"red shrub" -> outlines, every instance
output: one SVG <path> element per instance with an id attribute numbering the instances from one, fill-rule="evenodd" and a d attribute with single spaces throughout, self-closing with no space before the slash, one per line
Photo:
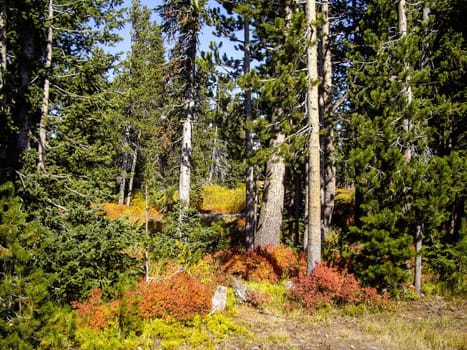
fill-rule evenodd
<path id="1" fill-rule="evenodd" d="M 330 304 L 339 305 L 347 303 L 351 303 L 372 302 L 376 297 L 376 293 L 373 289 L 363 288 L 353 275 L 344 270 L 339 270 L 336 268 L 327 266 L 326 263 L 320 263 L 309 276 L 303 276 L 293 279 L 293 286 L 289 291 L 289 296 L 294 300 L 308 309 L 316 307 L 322 304 Z"/>
<path id="2" fill-rule="evenodd" d="M 189 276 L 184 272 L 180 272 L 170 278 L 164 280 L 149 282 L 141 282 L 138 287 L 138 293 L 140 297 L 140 315 L 145 318 L 155 318 L 174 319 L 182 321 L 190 320 L 197 314 L 205 314 L 209 312 L 211 307 L 211 300 L 213 292 L 212 288 L 208 287 L 197 280 Z"/>
<path id="3" fill-rule="evenodd" d="M 270 301 L 271 297 L 268 293 L 261 292 L 253 290 L 248 290 L 246 294 L 246 302 L 255 307 L 257 307 L 261 305 Z"/>

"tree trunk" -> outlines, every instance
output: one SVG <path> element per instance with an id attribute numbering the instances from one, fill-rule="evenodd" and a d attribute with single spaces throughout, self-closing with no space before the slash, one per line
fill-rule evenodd
<path id="1" fill-rule="evenodd" d="M 183 124 L 182 145 L 180 171 L 179 188 L 179 200 L 185 209 L 189 207 L 190 199 L 191 163 L 192 147 L 192 127 L 194 115 L 195 95 L 195 70 L 196 48 L 197 38 L 195 34 L 191 39 L 187 50 L 186 69 L 189 76 L 187 84 L 185 88 L 185 117 Z"/>
<path id="2" fill-rule="evenodd" d="M 282 223 L 282 215 L 284 204 L 284 185 L 285 165 L 283 157 L 279 154 L 278 149 L 284 142 L 285 138 L 284 133 L 278 132 L 275 137 L 271 146 L 275 149 L 266 166 L 266 178 L 263 191 L 263 196 L 258 223 L 258 226 L 254 242 L 255 248 L 259 247 L 263 247 L 269 244 L 276 245 L 280 243 L 280 235 Z"/>
<path id="3" fill-rule="evenodd" d="M 319 81 L 318 70 L 317 37 L 316 16 L 316 4 L 314 0 L 306 0 L 306 7 L 308 40 L 307 51 L 307 79 L 308 85 L 307 102 L 308 124 L 310 131 L 310 135 L 308 144 L 309 170 L 308 178 L 309 184 L 309 194 L 308 231 L 307 258 L 307 272 L 311 273 L 316 265 L 321 262 L 321 233 L 320 220 L 321 216 L 320 185 L 320 150 L 319 127 L 319 115 L 318 82 Z"/>
<path id="4" fill-rule="evenodd" d="M 183 122 L 183 141 L 181 161 L 180 171 L 179 192 L 179 199 L 183 204 L 183 206 L 187 208 L 189 206 L 190 196 L 190 187 L 191 165 L 192 139 L 192 120 L 191 107 L 189 112 L 187 110 L 187 115 L 185 120 Z"/>
<path id="5" fill-rule="evenodd" d="M 138 149 L 142 131 L 140 130 L 139 130 L 134 150 L 133 151 L 132 163 L 131 170 L 128 187 L 128 192 L 126 204 L 128 206 L 130 206 L 132 197 L 134 180 L 135 175 L 138 156 Z"/>
<path id="6" fill-rule="evenodd" d="M 53 17 L 53 0 L 49 0 L 48 7 L 48 11 L 47 20 L 49 23 L 46 46 L 46 61 L 44 65 L 45 73 L 41 111 L 39 127 L 38 156 L 38 169 L 45 170 L 47 137 L 46 132 L 48 115 L 49 103 L 49 78 L 52 61 L 52 51 L 53 29 L 52 23 Z"/>
<path id="7" fill-rule="evenodd" d="M 418 294 L 421 294 L 421 290 L 422 270 L 422 257 L 421 253 L 422 249 L 422 242 L 423 236 L 422 227 L 420 224 L 418 227 L 417 225 L 416 243 L 416 247 L 415 268 L 414 281 L 415 289 Z"/>
<path id="8" fill-rule="evenodd" d="M 125 200 L 126 180 L 126 174 L 127 176 L 126 169 L 124 168 L 122 168 L 121 173 L 119 180 L 119 196 L 118 203 L 119 205 L 123 205 Z"/>
<path id="9" fill-rule="evenodd" d="M 15 118 L 19 128 L 16 141 L 16 149 L 19 157 L 22 153 L 30 148 L 31 119 L 30 112 L 31 108 L 27 97 L 29 93 L 29 86 L 31 81 L 33 66 L 35 59 L 35 50 L 34 27 L 31 19 L 25 19 L 20 35 L 21 43 L 20 65 L 18 71 L 19 76 L 20 92 L 18 96 L 17 95 Z"/>
<path id="10" fill-rule="evenodd" d="M 126 125 L 125 129 L 125 133 L 123 137 L 122 154 L 122 160 L 120 176 L 119 181 L 119 195 L 118 204 L 122 206 L 125 202 L 127 176 L 129 157 L 128 153 L 127 153 L 130 146 L 130 127 Z"/>
<path id="11" fill-rule="evenodd" d="M 147 178 L 145 181 L 145 230 L 146 238 L 149 239 L 149 200 L 148 189 Z M 149 252 L 147 247 L 145 247 L 145 278 L 146 282 L 149 282 L 150 278 L 150 261 Z"/>
<path id="12" fill-rule="evenodd" d="M 252 109 L 251 89 L 247 88 L 245 91 L 245 117 L 246 125 L 245 129 L 246 149 L 246 157 L 248 164 L 245 175 L 246 189 L 246 216 L 245 239 L 245 245 L 247 249 L 254 248 L 254 241 L 256 225 L 256 202 L 255 193 L 254 170 L 254 166 L 248 162 L 253 146 L 253 139 L 252 134 L 249 129 L 249 122 L 253 120 Z M 249 26 L 249 19 L 244 17 L 244 73 L 247 74 L 250 72 L 250 42 L 249 35 L 250 31 Z"/>
<path id="13" fill-rule="evenodd" d="M 7 8 L 4 0 L 0 5 L 0 112 L 6 111 L 5 96 L 6 73 L 7 71 L 7 43 L 6 39 L 7 27 Z"/>
<path id="14" fill-rule="evenodd" d="M 334 200 L 336 188 L 336 169 L 334 161 L 334 134 L 332 118 L 332 66 L 330 42 L 329 37 L 330 33 L 329 10 L 329 0 L 322 1 L 322 8 L 323 22 L 321 34 L 321 45 L 320 58 L 322 71 L 321 76 L 323 81 L 322 92 L 320 95 L 320 116 L 321 124 L 326 132 L 321 138 L 322 152 L 321 186 L 322 190 L 321 199 L 322 211 L 321 215 L 322 237 L 326 237 L 331 226 L 332 215 L 334 208 Z"/>

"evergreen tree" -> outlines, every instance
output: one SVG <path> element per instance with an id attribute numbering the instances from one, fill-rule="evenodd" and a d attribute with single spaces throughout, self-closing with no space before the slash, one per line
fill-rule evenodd
<path id="1" fill-rule="evenodd" d="M 432 72 L 437 69 L 426 61 L 434 57 L 433 46 L 436 36 L 437 17 L 427 20 L 423 15 L 427 6 L 420 4 L 408 6 L 401 0 L 396 7 L 392 2 L 369 0 L 364 18 L 360 21 L 362 45 L 354 46 L 349 80 L 351 84 L 350 98 L 355 111 L 352 117 L 355 147 L 351 153 L 355 174 L 357 209 L 357 224 L 351 231 L 354 239 L 360 243 L 354 266 L 365 282 L 374 284 L 382 288 L 396 289 L 408 279 L 408 265 L 414 254 L 412 247 L 416 235 L 422 231 L 426 237 L 436 231 L 445 214 L 443 207 L 448 203 L 449 194 L 438 192 L 433 167 L 436 163 L 431 146 L 432 132 L 428 124 L 433 112 Z"/>
<path id="2" fill-rule="evenodd" d="M 194 113 L 197 100 L 196 89 L 196 62 L 198 35 L 201 29 L 205 14 L 205 1 L 183 0 L 168 0 L 163 2 L 159 7 L 159 12 L 163 20 L 163 31 L 168 35 L 170 39 L 175 39 L 176 43 L 171 53 L 171 67 L 173 74 L 172 86 L 176 89 L 177 102 L 174 108 L 176 113 L 182 113 L 178 115 L 183 124 L 178 198 L 182 202 L 188 207 L 190 200 L 190 188 L 192 164 L 192 136 L 193 124 L 195 117 Z M 182 106 L 183 112 L 181 112 L 176 106 Z"/>
<path id="3" fill-rule="evenodd" d="M 114 85 L 116 96 L 114 100 L 117 115 L 112 118 L 121 134 L 118 147 L 120 150 L 117 161 L 121 169 L 118 181 L 119 185 L 119 203 L 129 205 L 136 184 L 146 183 L 151 179 L 163 180 L 166 174 L 162 160 L 170 142 L 170 129 L 163 123 L 167 123 L 163 118 L 163 111 L 166 77 L 165 50 L 163 46 L 161 30 L 157 24 L 151 21 L 151 11 L 138 1 L 133 1 L 130 19 L 132 26 L 131 51 L 128 58 L 124 63 L 123 71 L 115 78 Z"/>

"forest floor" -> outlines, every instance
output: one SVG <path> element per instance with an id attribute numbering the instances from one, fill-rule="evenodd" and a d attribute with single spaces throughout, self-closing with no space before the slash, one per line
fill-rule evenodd
<path id="1" fill-rule="evenodd" d="M 373 311 L 358 307 L 339 309 L 324 309 L 311 314 L 294 311 L 288 314 L 276 313 L 266 310 L 259 310 L 246 305 L 239 305 L 235 322 L 247 329 L 246 335 L 236 335 L 224 341 L 216 348 L 230 350 L 238 349 L 261 350 L 269 349 L 280 350 L 284 349 L 291 350 L 313 349 L 338 350 L 348 349 L 365 350 L 388 350 L 409 349 L 418 350 L 467 349 L 467 301 L 463 299 L 450 300 L 439 298 L 426 298 L 416 301 L 395 303 L 383 310 Z"/>

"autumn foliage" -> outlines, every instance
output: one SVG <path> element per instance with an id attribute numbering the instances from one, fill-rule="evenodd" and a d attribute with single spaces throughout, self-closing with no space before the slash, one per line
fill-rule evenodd
<path id="1" fill-rule="evenodd" d="M 134 199 L 130 206 L 125 205 L 121 205 L 114 203 L 104 203 L 102 207 L 105 213 L 106 217 L 113 219 L 122 218 L 127 218 L 128 222 L 140 225 L 144 225 L 146 218 L 145 208 L 146 206 L 145 202 L 139 199 Z M 162 220 L 162 214 L 155 208 L 150 208 L 148 213 L 150 220 Z"/>
<path id="2" fill-rule="evenodd" d="M 303 275 L 292 280 L 293 286 L 289 291 L 289 295 L 297 304 L 301 305 L 307 309 L 311 309 L 324 304 L 335 305 L 339 305 L 351 303 L 356 304 L 366 302 L 370 303 L 376 301 L 377 293 L 375 289 L 371 288 L 362 288 L 360 284 L 353 274 L 349 273 L 345 270 L 340 270 L 334 267 L 330 267 L 325 263 L 320 263 L 309 276 Z"/>
<path id="3" fill-rule="evenodd" d="M 107 327 L 117 315 L 120 301 L 104 302 L 102 298 L 102 290 L 95 288 L 86 302 L 72 302 L 71 304 L 73 308 L 77 310 L 78 317 L 78 325 L 87 327 L 99 330 Z"/>
<path id="4" fill-rule="evenodd" d="M 226 273 L 238 276 L 245 280 L 262 281 L 277 282 L 286 277 L 296 275 L 299 264 L 299 260 L 292 248 L 284 245 L 278 245 L 274 246 L 270 245 L 260 249 L 243 251 L 236 249 L 230 249 L 216 253 L 214 256 L 219 262 Z"/>
<path id="5" fill-rule="evenodd" d="M 190 276 L 183 270 L 167 278 L 148 282 L 140 281 L 136 289 L 131 291 L 127 291 L 122 298 L 106 302 L 102 298 L 102 291 L 95 288 L 86 302 L 73 302 L 72 305 L 76 310 L 79 317 L 79 325 L 98 330 L 105 328 L 113 323 L 120 324 L 123 319 L 130 317 L 140 317 L 146 319 L 158 318 L 170 321 L 187 321 L 192 319 L 197 315 L 205 315 L 210 311 L 213 288 Z"/>
<path id="6" fill-rule="evenodd" d="M 182 321 L 186 321 L 191 319 L 198 315 L 204 315 L 210 311 L 213 291 L 209 286 L 203 284 L 198 280 L 189 276 L 184 272 L 180 272 L 172 277 L 161 281 L 144 282 L 140 282 L 138 289 L 140 300 L 140 315 L 144 318 L 155 318 L 172 319 Z"/>

